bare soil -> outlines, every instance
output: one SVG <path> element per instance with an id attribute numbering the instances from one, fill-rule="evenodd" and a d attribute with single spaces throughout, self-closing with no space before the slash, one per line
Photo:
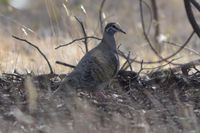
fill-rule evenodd
<path id="1" fill-rule="evenodd" d="M 68 97 L 63 90 L 56 90 L 61 80 L 65 75 L 50 74 L 40 75 L 28 74 L 24 75 L 16 74 L 2 74 L 0 78 L 0 109 L 1 115 L 0 117 L 4 123 L 9 123 L 10 126 L 2 128 L 6 132 L 12 131 L 16 129 L 20 132 L 81 132 L 142 132 L 153 132 L 160 133 L 161 131 L 166 132 L 198 132 L 199 130 L 198 124 L 200 121 L 200 80 L 199 82 L 200 74 L 198 71 L 187 76 L 184 75 L 180 72 L 173 72 L 169 70 L 161 70 L 149 73 L 140 77 L 135 72 L 127 71 L 121 71 L 118 75 L 102 92 L 105 97 L 103 98 L 98 96 L 93 93 L 86 92 L 83 90 L 78 90 L 76 97 Z"/>

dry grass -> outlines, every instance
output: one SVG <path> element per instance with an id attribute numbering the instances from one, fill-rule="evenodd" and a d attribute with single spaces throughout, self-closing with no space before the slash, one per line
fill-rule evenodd
<path id="1" fill-rule="evenodd" d="M 115 88 L 111 87 L 105 92 L 109 99 L 109 100 L 101 103 L 95 96 L 89 97 L 87 93 L 82 92 L 76 97 L 72 98 L 68 97 L 61 90 L 52 96 L 51 90 L 48 90 L 48 86 L 52 86 L 52 84 L 45 83 L 41 78 L 27 77 L 23 87 L 23 82 L 17 82 L 6 85 L 1 89 L 1 95 L 0 99 L 3 103 L 1 109 L 2 116 L 0 119 L 1 132 L 9 133 L 13 131 L 20 132 L 38 132 L 51 133 L 56 132 L 61 133 L 65 132 L 74 133 L 81 132 L 85 133 L 102 132 L 108 133 L 112 132 L 119 133 L 123 132 L 128 133 L 158 133 L 162 132 L 166 133 L 170 132 L 177 133 L 181 132 L 186 133 L 190 132 L 198 133 L 200 129 L 198 125 L 199 121 L 199 106 L 197 101 L 195 104 L 195 99 L 199 97 L 200 92 L 189 86 L 185 86 L 184 82 L 181 89 L 177 88 L 179 85 L 173 82 L 171 86 L 170 79 L 165 81 L 162 86 L 160 83 L 154 85 L 161 86 L 156 89 L 152 89 L 153 86 L 145 88 L 135 88 L 128 93 L 116 84 L 114 84 Z M 9 93 L 2 94 L 3 90 L 9 90 Z M 24 94 L 26 98 L 23 99 Z M 188 98 L 192 100 L 187 101 Z M 15 83 L 15 86 L 11 85 Z M 56 89 L 53 86 L 52 89 Z M 15 90 L 16 87 L 19 90 Z"/>
<path id="2" fill-rule="evenodd" d="M 55 10 L 57 16 L 53 16 L 42 9 L 40 7 L 32 9 L 32 13 L 30 10 L 26 10 L 27 14 L 22 11 L 14 10 L 6 15 L 2 13 L 0 18 L 8 23 L 5 27 L 3 22 L 1 28 L 0 37 L 1 42 L 0 57 L 1 61 L 0 68 L 1 72 L 5 71 L 8 72 L 13 71 L 13 68 L 23 72 L 27 69 L 31 70 L 37 73 L 47 73 L 48 71 L 47 65 L 36 51 L 22 42 L 12 39 L 10 35 L 18 35 L 18 36 L 26 39 L 40 47 L 42 51 L 46 54 L 54 68 L 55 72 L 59 73 L 64 72 L 68 72 L 68 69 L 67 69 L 55 64 L 55 60 L 61 60 L 75 65 L 83 55 L 82 50 L 76 45 L 58 50 L 53 49 L 58 45 L 69 42 L 73 39 L 81 36 L 80 27 L 73 17 L 75 15 L 83 20 L 87 28 L 87 33 L 90 35 L 95 35 L 101 37 L 99 33 L 98 14 L 98 7 L 99 1 L 89 1 L 79 2 L 79 4 L 75 4 L 58 1 L 58 5 L 54 4 L 55 5 L 48 10 L 52 11 Z M 134 58 L 135 56 L 139 59 L 142 60 L 150 61 L 158 59 L 152 52 L 145 41 L 142 32 L 139 16 L 139 11 L 138 2 L 128 1 L 124 2 L 120 1 L 113 2 L 107 1 L 104 11 L 107 17 L 106 21 L 114 21 L 119 22 L 128 33 L 126 36 L 122 35 L 117 35 L 118 44 L 122 43 L 123 44 L 121 48 L 124 52 L 131 51 Z M 177 2 L 171 1 L 163 2 L 165 1 L 158 1 L 159 12 L 160 16 L 161 33 L 168 38 L 169 41 L 183 43 L 192 31 L 183 8 L 183 4 L 181 1 Z M 184 50 L 174 58 L 182 58 L 177 61 L 179 62 L 186 62 L 189 60 L 199 58 L 197 56 Z M 163 50 L 163 55 L 166 56 L 174 52 L 178 48 L 174 46 L 164 44 L 160 44 Z M 195 36 L 188 47 L 196 47 L 200 40 Z M 145 8 L 144 12 L 145 14 L 145 22 L 148 27 L 149 21 L 149 11 Z M 90 41 L 90 46 L 93 47 L 99 42 L 96 41 Z M 59 4 L 65 4 L 69 13 L 67 15 L 65 7 L 60 8 Z M 117 15 L 115 8 L 111 9 L 109 6 L 118 7 L 117 2 L 120 6 L 117 11 Z M 84 14 L 80 7 L 82 4 L 85 9 L 87 14 Z M 138 64 L 134 65 L 135 70 L 138 70 Z M 43 25 L 50 20 L 50 25 Z M 41 10 L 41 14 L 35 11 L 37 10 Z M 81 42 L 78 42 L 79 46 L 83 46 Z M 30 28 L 33 32 L 30 31 L 24 27 Z M 47 7 L 52 5 L 44 3 Z M 21 17 L 22 15 L 27 16 L 28 18 Z M 127 21 L 126 16 L 130 16 Z M 38 65 L 42 62 L 42 65 Z M 153 34 L 153 29 L 151 34 Z"/>

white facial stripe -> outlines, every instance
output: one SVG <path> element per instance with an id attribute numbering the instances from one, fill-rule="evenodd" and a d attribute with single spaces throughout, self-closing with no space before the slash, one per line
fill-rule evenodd
<path id="1" fill-rule="evenodd" d="M 119 30 L 113 27 L 113 30 L 117 31 Z"/>
<path id="2" fill-rule="evenodd" d="M 111 29 L 115 31 L 117 31 L 119 30 L 115 28 L 111 26 L 112 27 L 107 28 L 106 30 L 107 32 Z"/>
<path id="3" fill-rule="evenodd" d="M 108 32 L 110 28 L 110 27 L 106 29 L 106 32 Z"/>

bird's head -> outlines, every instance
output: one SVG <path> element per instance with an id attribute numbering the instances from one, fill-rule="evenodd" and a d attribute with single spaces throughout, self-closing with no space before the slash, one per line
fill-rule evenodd
<path id="1" fill-rule="evenodd" d="M 105 28 L 105 31 L 103 32 L 109 33 L 107 34 L 113 35 L 117 32 L 120 32 L 126 34 L 126 32 L 121 29 L 119 25 L 120 24 L 114 23 L 108 23 Z"/>

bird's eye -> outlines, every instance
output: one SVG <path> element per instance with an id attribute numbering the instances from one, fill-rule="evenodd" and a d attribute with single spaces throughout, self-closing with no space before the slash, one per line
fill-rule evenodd
<path id="1" fill-rule="evenodd" d="M 114 24 L 112 27 L 116 29 L 117 29 L 117 28 Z"/>

